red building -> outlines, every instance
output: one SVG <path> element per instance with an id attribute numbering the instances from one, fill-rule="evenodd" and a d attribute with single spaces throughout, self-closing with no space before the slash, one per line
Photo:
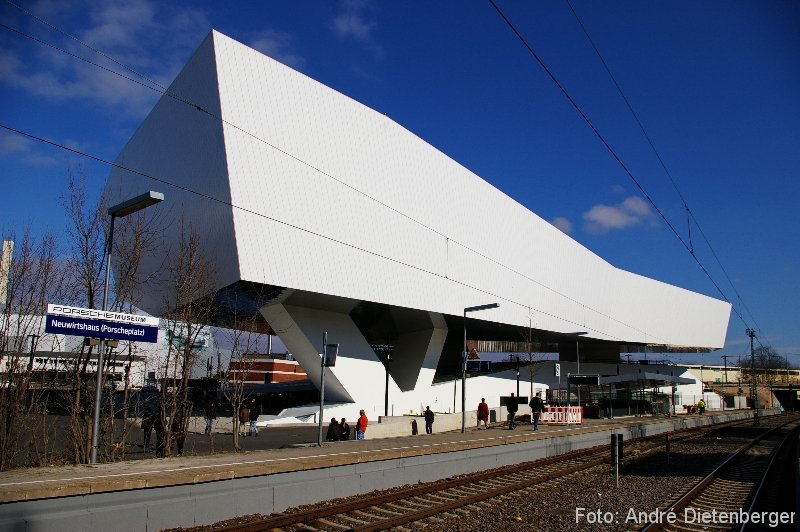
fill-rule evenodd
<path id="1" fill-rule="evenodd" d="M 251 385 L 294 382 L 308 381 L 308 377 L 301 365 L 297 361 L 284 359 L 285 355 L 248 353 L 236 360 L 232 360 L 229 367 L 231 380 L 239 381 L 243 380 L 245 385 Z"/>

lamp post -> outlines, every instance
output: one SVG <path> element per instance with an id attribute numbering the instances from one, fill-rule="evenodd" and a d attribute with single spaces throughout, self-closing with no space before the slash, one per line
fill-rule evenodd
<path id="1" fill-rule="evenodd" d="M 462 423 L 461 432 L 465 434 L 466 415 L 465 411 L 466 407 L 466 397 L 465 399 L 466 381 L 467 351 L 467 313 L 491 309 L 500 307 L 498 303 L 488 304 L 464 308 L 464 348 L 462 360 Z"/>
<path id="2" fill-rule="evenodd" d="M 580 375 L 580 361 L 579 344 L 579 340 L 580 336 L 586 335 L 589 333 L 586 331 L 581 331 L 577 332 L 568 333 L 571 337 L 573 334 L 576 338 L 576 352 L 577 370 L 577 374 Z M 577 406 L 579 407 L 581 406 L 580 387 L 580 383 L 577 386 Z"/>
<path id="3" fill-rule="evenodd" d="M 320 406 L 318 427 L 319 425 L 318 446 L 322 447 L 323 437 L 323 425 L 324 401 L 325 367 L 334 367 L 339 348 L 339 344 L 327 344 L 327 332 L 323 332 L 323 350 L 321 364 Z"/>
<path id="4" fill-rule="evenodd" d="M 385 367 L 385 417 L 389 417 L 389 365 L 392 361 L 391 351 L 389 349 L 387 352 Z"/>
<path id="5" fill-rule="evenodd" d="M 150 191 L 108 208 L 108 214 L 111 218 L 110 228 L 106 246 L 106 264 L 102 310 L 106 312 L 108 304 L 108 291 L 110 276 L 110 266 L 115 219 L 124 217 L 139 211 L 164 200 L 164 193 Z M 95 403 L 93 422 L 92 445 L 90 456 L 90 463 L 97 464 L 97 455 L 99 430 L 100 410 L 102 395 L 102 376 L 104 361 L 105 340 L 103 344 L 98 351 Z"/>
<path id="6" fill-rule="evenodd" d="M 755 357 L 754 353 L 753 340 L 756 336 L 755 330 L 747 328 L 746 333 L 750 339 L 751 361 L 751 369 L 752 373 L 751 380 L 751 393 L 753 397 L 753 425 L 759 425 L 758 412 L 757 382 L 755 372 Z"/>

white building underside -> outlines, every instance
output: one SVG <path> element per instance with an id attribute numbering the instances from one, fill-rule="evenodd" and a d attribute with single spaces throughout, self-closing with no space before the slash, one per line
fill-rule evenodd
<path id="1" fill-rule="evenodd" d="M 615 268 L 520 204 L 387 117 L 216 31 L 210 33 L 119 155 L 107 185 L 112 204 L 153 189 L 166 193 L 166 201 L 154 208 L 170 219 L 169 245 L 176 248 L 181 222 L 198 232 L 217 269 L 218 301 L 230 311 L 260 313 L 315 382 L 319 381 L 323 331 L 340 346 L 337 364 L 326 372 L 326 399 L 339 405 L 337 412 L 350 416 L 364 407 L 368 414 L 383 414 L 385 371 L 389 372 L 389 395 L 394 412 L 406 412 L 432 400 L 444 381 L 460 374 L 464 308 L 498 302 L 499 308 L 469 314 L 469 339 L 522 341 L 530 325 L 539 340 L 560 346 L 562 358 L 575 360 L 575 332 L 581 331 L 580 360 L 617 361 L 621 344 L 711 349 L 723 347 L 730 311 L 728 303 Z M 150 281 L 139 294 L 144 309 L 159 316 L 164 310 L 160 283 Z M 471 409 L 481 400 L 481 386 L 469 386 L 466 402 Z M 164 257 L 151 257 L 144 270 L 156 271 Z"/>

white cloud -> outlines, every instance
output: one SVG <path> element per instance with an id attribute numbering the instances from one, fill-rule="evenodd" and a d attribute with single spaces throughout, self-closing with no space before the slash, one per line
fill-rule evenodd
<path id="1" fill-rule="evenodd" d="M 276 60 L 297 70 L 302 70 L 305 66 L 306 62 L 304 58 L 292 51 L 293 45 L 293 37 L 287 33 L 271 29 L 264 29 L 256 34 L 249 40 L 248 45 L 253 48 L 267 55 Z"/>
<path id="2" fill-rule="evenodd" d="M 333 28 L 336 34 L 343 38 L 351 37 L 357 40 L 366 42 L 370 40 L 372 30 L 375 26 L 374 22 L 366 20 L 361 13 L 351 12 L 346 12 L 337 16 L 333 21 Z"/>
<path id="3" fill-rule="evenodd" d="M 571 234 L 573 229 L 571 221 L 565 217 L 558 217 L 550 221 L 552 225 L 566 234 Z"/>
<path id="4" fill-rule="evenodd" d="M 114 59 L 119 63 L 165 86 L 174 78 L 180 67 L 211 28 L 204 12 L 196 9 L 178 8 L 148 0 L 118 0 L 107 2 L 74 2 L 70 11 L 87 13 L 87 17 L 80 18 L 77 26 L 63 28 L 91 47 Z M 135 117 L 144 115 L 159 96 L 157 92 L 58 51 L 25 41 L 14 49 L 0 53 L 0 82 L 17 87 L 60 103 L 71 100 L 80 100 Z M 138 76 L 68 37 L 60 37 L 54 32 L 48 32 L 44 40 L 69 52 L 134 79 Z M 60 12 L 50 13 L 45 9 L 50 3 L 45 0 L 30 8 L 57 26 L 65 22 Z"/>
<path id="5" fill-rule="evenodd" d="M 30 142 L 27 138 L 15 133 L 2 130 L 4 131 L 0 131 L 0 157 L 6 155 L 24 152 L 28 150 L 30 146 Z"/>
<path id="6" fill-rule="evenodd" d="M 331 27 L 336 35 L 342 39 L 353 39 L 363 44 L 379 58 L 383 55 L 383 48 L 375 41 L 374 32 L 377 24 L 370 14 L 377 6 L 370 0 L 346 0 L 341 3 L 343 10 L 331 21 Z"/>
<path id="7" fill-rule="evenodd" d="M 13 156 L 15 160 L 24 162 L 26 164 L 39 167 L 52 166 L 58 163 L 58 159 L 53 156 L 53 151 L 46 148 L 40 150 L 41 146 L 35 143 L 30 139 L 26 137 L 3 129 L 0 133 L 0 158 L 7 156 Z"/>
<path id="8" fill-rule="evenodd" d="M 656 223 L 654 212 L 649 203 L 637 196 L 629 196 L 620 203 L 611 206 L 602 204 L 595 205 L 587 212 L 583 214 L 584 228 L 589 232 L 597 234 L 607 232 L 614 229 L 623 229 L 639 225 Z"/>

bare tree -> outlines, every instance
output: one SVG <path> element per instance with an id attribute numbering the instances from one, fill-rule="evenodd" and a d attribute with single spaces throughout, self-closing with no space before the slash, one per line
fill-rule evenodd
<path id="1" fill-rule="evenodd" d="M 56 260 L 55 241 L 53 235 L 46 235 L 37 243 L 27 230 L 14 249 L 12 260 L 0 264 L 0 278 L 7 280 L 0 318 L 0 366 L 2 370 L 2 382 L 0 386 L 0 470 L 4 470 L 11 466 L 21 446 L 27 446 L 29 453 L 41 454 L 43 445 L 48 441 L 48 437 L 33 439 L 31 430 L 38 427 L 46 437 L 51 431 L 47 423 L 45 403 L 38 398 L 46 388 L 46 382 L 33 383 L 35 345 L 40 333 L 47 300 L 51 293 L 58 291 L 63 276 Z M 14 236 L 10 234 L 9 239 L 14 242 Z M 28 429 L 27 442 L 23 442 Z"/>
<path id="2" fill-rule="evenodd" d="M 188 426 L 191 409 L 188 394 L 192 368 L 198 360 L 196 351 L 201 335 L 213 319 L 214 305 L 214 295 L 217 289 L 215 266 L 201 244 L 200 237 L 191 227 L 187 228 L 182 221 L 177 246 L 167 257 L 166 265 L 168 276 L 164 306 L 169 344 L 168 351 L 161 364 L 162 387 L 161 392 L 161 423 L 164 430 L 164 451 L 170 455 L 172 442 L 178 442 L 179 451 Z"/>
<path id="3" fill-rule="evenodd" d="M 252 354 L 256 350 L 258 338 L 260 337 L 258 319 L 237 319 L 236 329 L 227 329 L 231 343 L 231 357 L 228 369 L 223 375 L 223 391 L 232 408 L 232 445 L 235 450 L 241 450 L 239 439 L 240 426 L 239 411 L 249 397 L 246 387 L 248 375 L 253 368 L 255 360 Z"/>
<path id="4" fill-rule="evenodd" d="M 772 383 L 776 378 L 778 370 L 785 370 L 787 362 L 785 358 L 780 356 L 774 348 L 768 345 L 763 345 L 754 349 L 752 356 L 742 357 L 739 363 L 739 367 L 743 376 L 747 374 L 749 381 L 755 378 L 757 383 Z"/>
<path id="5" fill-rule="evenodd" d="M 102 293 L 105 249 L 105 217 L 103 213 L 105 203 L 102 199 L 96 204 L 91 204 L 87 197 L 84 179 L 80 168 L 76 174 L 71 168 L 67 170 L 67 191 L 62 201 L 70 222 L 65 231 L 68 250 L 67 269 L 67 289 L 62 302 L 96 309 Z M 93 408 L 91 382 L 91 358 L 97 358 L 99 345 L 93 344 L 82 345 L 67 369 L 70 386 L 69 394 L 70 432 L 75 460 L 79 464 L 88 462 L 91 447 Z M 98 367 L 94 366 L 94 371 L 103 371 Z"/>
<path id="6" fill-rule="evenodd" d="M 164 263 L 145 272 L 141 267 L 144 256 L 156 257 L 163 256 L 164 219 L 155 210 L 144 210 L 118 220 L 113 243 L 115 256 L 122 258 L 115 263 L 113 274 L 113 297 L 109 308 L 122 312 L 137 313 L 139 301 L 136 296 L 139 287 L 152 283 L 164 268 Z M 123 345 L 121 350 L 109 353 L 106 359 L 106 373 L 110 373 L 122 357 L 124 367 L 122 404 L 117 408 L 115 401 L 109 402 L 110 414 L 106 417 L 105 446 L 112 450 L 112 458 L 124 459 L 132 428 L 136 425 L 130 418 L 138 418 L 140 413 L 130 407 L 131 392 L 130 384 L 133 362 L 140 349 L 136 342 L 128 342 Z M 117 418 L 122 418 L 120 434 L 118 428 Z"/>

